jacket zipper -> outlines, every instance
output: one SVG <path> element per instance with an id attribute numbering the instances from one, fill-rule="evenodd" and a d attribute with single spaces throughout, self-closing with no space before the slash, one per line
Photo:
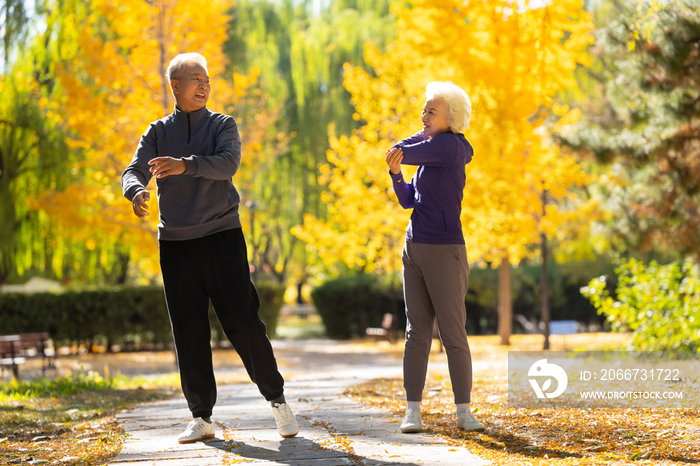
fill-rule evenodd
<path id="1" fill-rule="evenodd" d="M 441 206 L 442 215 L 443 221 L 444 230 L 447 231 L 446 219 L 444 210 L 444 206 Z"/>
<path id="2" fill-rule="evenodd" d="M 188 112 L 187 116 L 188 126 L 188 139 L 187 143 L 189 144 L 190 142 L 191 134 L 190 119 L 190 115 Z"/>

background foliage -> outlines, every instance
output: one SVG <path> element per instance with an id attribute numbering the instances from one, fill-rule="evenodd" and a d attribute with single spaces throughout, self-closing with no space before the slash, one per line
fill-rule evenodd
<path id="1" fill-rule="evenodd" d="M 700 89 L 698 81 L 700 62 L 700 12 L 695 1 L 669 0 L 648 21 L 653 26 L 643 37 L 636 33 L 636 26 L 645 16 L 633 2 L 606 2 L 597 12 L 596 44 L 591 49 L 593 66 L 578 73 L 582 92 L 570 94 L 570 101 L 582 109 L 582 119 L 559 132 L 562 143 L 576 150 L 582 158 L 594 161 L 600 177 L 589 185 L 588 191 L 606 213 L 600 220 L 592 222 L 593 237 L 601 238 L 600 231 L 615 249 L 633 255 L 642 253 L 646 260 L 661 252 L 667 255 L 690 254 L 697 260 L 699 240 L 698 194 L 700 190 Z"/>
<path id="2" fill-rule="evenodd" d="M 312 291 L 312 299 L 321 317 L 328 336 L 334 338 L 350 338 L 354 336 L 364 336 L 367 327 L 380 327 L 384 313 L 390 313 L 395 316 L 393 324 L 393 329 L 404 329 L 406 323 L 400 289 L 383 287 L 373 275 L 360 274 L 354 276 L 342 277 L 325 283 Z"/>
<path id="3" fill-rule="evenodd" d="M 528 246 L 538 242 L 541 231 L 553 237 L 570 216 L 551 201 L 543 217 L 542 191 L 548 191 L 552 201 L 573 196 L 569 188 L 586 180 L 575 159 L 549 143 L 542 115 L 561 116 L 560 125 L 575 121 L 577 113 L 552 103 L 558 91 L 577 86 L 572 72 L 578 63 L 588 64 L 587 45 L 592 42 L 590 17 L 577 1 L 546 2 L 542 8 L 511 9 L 511 2 L 435 2 L 417 0 L 408 5 L 396 4 L 391 8 L 397 16 L 397 38 L 383 51 L 368 44 L 364 58 L 376 76 L 360 67 L 347 66 L 345 84 L 363 126 L 349 137 L 332 139 L 327 165 L 322 167 L 322 179 L 328 186 L 329 219 L 320 219 L 307 214 L 302 227 L 292 230 L 328 263 L 341 260 L 352 268 L 392 272 L 400 268 L 398 251 L 409 214 L 398 207 L 383 158 L 384 151 L 394 143 L 420 130 L 420 113 L 427 82 L 448 79 L 464 88 L 471 98 L 475 110 L 472 126 L 465 134 L 475 148 L 474 160 L 468 165 L 462 219 L 470 259 L 500 263 L 502 258 L 512 257 L 513 264 L 532 254 Z"/>
<path id="4" fill-rule="evenodd" d="M 621 260 L 616 272 L 618 276 L 618 287 L 611 287 L 607 282 L 607 277 L 603 276 L 592 280 L 588 286 L 583 288 L 582 292 L 593 303 L 600 313 L 605 313 L 614 331 L 634 331 L 634 338 L 631 344 L 633 349 L 645 351 L 688 351 L 697 352 L 700 348 L 700 267 L 689 258 L 684 261 L 660 266 L 655 260 L 647 265 L 636 259 Z M 615 289 L 615 294 L 611 295 L 610 288 Z"/>
<path id="5" fill-rule="evenodd" d="M 124 349 L 164 348 L 172 342 L 172 335 L 162 286 L 132 287 L 86 291 L 71 291 L 59 294 L 51 293 L 20 294 L 12 293 L 0 294 L 0 318 L 3 322 L 2 333 L 17 333 L 48 332 L 56 346 L 82 345 L 92 351 L 93 344 L 106 346 L 108 352 L 114 344 Z M 276 285 L 256 284 L 261 302 L 260 317 L 266 323 L 268 335 L 273 337 L 282 303 L 283 289 Z M 224 339 L 221 327 L 212 310 L 210 317 L 216 341 Z"/>
<path id="6" fill-rule="evenodd" d="M 336 338 L 349 338 L 355 336 L 364 336 L 367 327 L 380 327 L 383 315 L 388 312 L 394 314 L 393 329 L 400 333 L 405 328 L 406 320 L 403 293 L 400 283 L 387 282 L 372 274 L 357 274 L 327 281 L 313 290 L 311 296 L 326 328 L 327 335 Z M 596 308 L 580 292 L 581 287 L 588 284 L 589 273 L 612 274 L 613 268 L 605 261 L 587 265 L 582 271 L 580 261 L 549 268 L 550 294 L 552 320 L 575 320 L 594 329 L 601 330 L 608 327 L 605 323 L 606 318 L 596 312 Z M 465 301 L 467 316 L 466 328 L 469 335 L 483 335 L 495 333 L 497 328 L 498 282 L 498 272 L 490 268 L 472 268 L 469 277 L 469 286 Z M 539 287 L 541 268 L 537 266 L 524 266 L 514 269 L 512 276 L 514 304 L 513 312 L 518 318 L 515 323 L 516 333 L 529 333 L 533 331 L 525 325 L 536 327 L 539 320 L 538 304 L 541 299 Z M 613 275 L 611 285 L 615 284 Z"/>
<path id="7" fill-rule="evenodd" d="M 48 0 L 30 3 L 12 0 L 1 3 L 2 69 L 0 76 L 0 283 L 22 283 L 34 275 L 57 279 L 69 288 L 158 284 L 156 205 L 147 221 L 136 219 L 120 192 L 119 178 L 147 124 L 171 111 L 173 102 L 163 75 L 168 61 L 178 52 L 197 50 L 208 56 L 213 86 L 210 109 L 235 115 L 243 136 L 243 167 L 233 180 L 243 195 L 242 216 L 255 281 L 289 285 L 320 285 L 332 277 L 371 273 L 396 289 L 399 251 L 409 213 L 397 207 L 383 160 L 385 147 L 417 131 L 425 83 L 449 79 L 466 89 L 474 104 L 472 126 L 465 134 L 475 148 L 475 157 L 468 167 L 462 219 L 473 269 L 471 303 L 489 328 L 499 314 L 483 297 L 496 298 L 494 288 L 512 290 L 513 312 L 536 320 L 540 301 L 535 268 L 541 264 L 540 243 L 543 235 L 554 252 L 550 276 L 552 315 L 577 318 L 583 307 L 560 307 L 563 289 L 567 304 L 580 299 L 572 289 L 607 271 L 600 269 L 619 252 L 630 258 L 669 263 L 688 256 L 698 260 L 698 123 L 699 13 L 694 0 L 645 1 L 639 0 L 553 0 L 545 2 L 473 1 L 264 0 L 216 1 L 147 0 Z M 515 266 L 511 284 L 477 268 Z"/>

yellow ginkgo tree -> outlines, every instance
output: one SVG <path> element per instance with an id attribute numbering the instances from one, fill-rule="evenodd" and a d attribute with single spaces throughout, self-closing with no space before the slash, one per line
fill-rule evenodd
<path id="1" fill-rule="evenodd" d="M 34 204 L 48 213 L 60 238 L 67 242 L 82 242 L 88 250 L 105 251 L 99 254 L 99 263 L 107 267 L 115 259 L 108 254 L 118 246 L 130 256 L 132 265 L 152 278 L 159 274 L 156 228 L 158 214 L 156 202 L 150 204 L 151 216 L 144 222 L 133 215 L 130 204 L 122 198 L 120 175 L 131 159 L 140 137 L 151 122 L 172 112 L 174 103 L 165 74 L 168 63 L 177 53 L 198 52 L 207 58 L 212 90 L 209 106 L 211 110 L 234 115 L 238 119 L 243 137 L 244 165 L 264 163 L 267 145 L 277 145 L 281 139 L 274 131 L 275 112 L 265 107 L 265 97 L 255 85 L 257 72 L 244 76 L 227 72 L 228 59 L 222 50 L 227 37 L 230 3 L 223 0 L 128 0 L 117 2 L 106 0 L 93 0 L 86 2 L 65 2 L 56 13 L 72 19 L 62 24 L 82 25 L 78 28 L 63 27 L 62 34 L 75 36 L 64 43 L 63 58 L 55 66 L 63 98 L 52 102 L 70 136 L 69 145 L 83 155 L 73 168 L 73 181 L 66 190 L 48 191 Z M 252 176 L 240 180 L 242 192 L 253 182 Z M 243 119 L 238 113 L 254 107 Z M 244 168 L 241 173 L 254 173 Z"/>
<path id="2" fill-rule="evenodd" d="M 419 131 L 425 85 L 431 81 L 450 81 L 462 87 L 471 97 L 473 108 L 471 128 L 464 133 L 475 149 L 474 159 L 467 167 L 462 220 L 470 260 L 482 260 L 500 266 L 499 329 L 503 344 L 509 343 L 511 312 L 509 267 L 532 253 L 533 245 L 539 244 L 542 234 L 551 237 L 573 217 L 556 203 L 574 197 L 572 187 L 586 182 L 585 172 L 575 159 L 550 143 L 545 120 L 557 119 L 560 126 L 577 121 L 577 111 L 555 104 L 556 93 L 577 86 L 573 69 L 590 61 L 586 49 L 592 42 L 592 23 L 580 0 L 522 1 L 499 0 L 479 1 L 447 1 L 413 0 L 407 5 L 395 4 L 397 38 L 383 52 L 368 44 L 364 58 L 376 77 L 360 67 L 347 66 L 345 84 L 363 126 L 350 137 L 332 140 L 327 164 L 322 170 L 322 178 L 327 184 L 328 219 L 305 216 L 304 224 L 292 230 L 327 262 L 342 260 L 350 267 L 391 272 L 399 269 L 400 247 L 409 212 L 403 212 L 396 201 L 384 159 L 384 151 L 399 140 Z"/>

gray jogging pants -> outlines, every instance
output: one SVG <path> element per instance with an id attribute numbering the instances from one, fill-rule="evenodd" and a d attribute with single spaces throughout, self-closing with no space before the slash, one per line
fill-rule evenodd
<path id="1" fill-rule="evenodd" d="M 404 379 L 407 401 L 421 401 L 425 382 L 434 324 L 436 319 L 448 360 L 448 366 L 455 399 L 455 403 L 469 403 L 472 384 L 472 364 L 465 326 L 466 322 L 465 296 L 468 286 L 469 267 L 465 245 L 452 244 L 442 245 L 415 243 L 406 242 L 402 253 L 404 292 L 407 319 L 405 348 L 403 362 Z"/>

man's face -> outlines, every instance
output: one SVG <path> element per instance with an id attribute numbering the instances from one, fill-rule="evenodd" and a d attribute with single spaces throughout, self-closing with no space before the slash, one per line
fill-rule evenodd
<path id="1" fill-rule="evenodd" d="M 207 72 L 201 65 L 195 62 L 186 62 L 170 83 L 174 95 L 179 109 L 184 112 L 192 112 L 203 108 L 207 103 L 211 89 Z"/>

